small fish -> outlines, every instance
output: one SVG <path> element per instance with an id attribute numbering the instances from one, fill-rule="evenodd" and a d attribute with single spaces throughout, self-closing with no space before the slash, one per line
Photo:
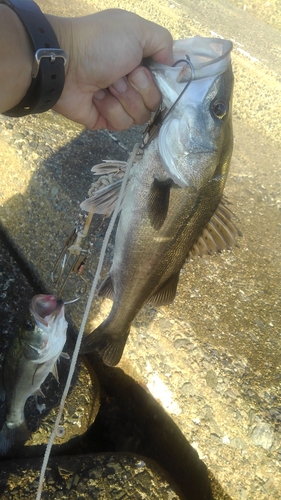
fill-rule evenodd
<path id="1" fill-rule="evenodd" d="M 109 274 L 99 289 L 99 295 L 113 299 L 112 310 L 104 322 L 84 339 L 81 351 L 85 353 L 97 350 L 105 364 L 113 366 L 118 363 L 122 355 L 132 322 L 145 303 L 160 305 L 171 303 L 175 297 L 180 271 L 187 258 L 221 251 L 237 244 L 236 238 L 240 233 L 231 220 L 231 213 L 222 198 L 232 152 L 233 139 L 232 126 L 232 107 L 233 79 L 230 56 L 232 45 L 230 41 L 196 37 L 174 43 L 174 68 L 153 62 L 149 66 L 163 96 L 164 118 L 144 149 L 141 157 L 133 165 L 122 203 L 119 223 L 117 228 L 113 261 Z M 106 214 L 112 209 L 111 193 L 116 197 L 120 183 L 119 179 L 115 184 L 98 192 L 80 205 L 84 209 Z"/>
<path id="2" fill-rule="evenodd" d="M 8 349 L 3 363 L 1 399 L 6 399 L 6 417 L 5 422 L 0 432 L 0 455 L 4 455 L 17 442 L 25 442 L 30 436 L 25 420 L 24 411 L 26 400 L 32 395 L 43 395 L 39 388 L 51 371 L 58 379 L 56 364 L 66 341 L 67 323 L 64 316 L 64 307 L 62 299 L 57 299 L 52 295 L 45 295 L 41 294 L 33 297 L 29 306 L 29 310 L 21 327 L 13 339 Z"/>

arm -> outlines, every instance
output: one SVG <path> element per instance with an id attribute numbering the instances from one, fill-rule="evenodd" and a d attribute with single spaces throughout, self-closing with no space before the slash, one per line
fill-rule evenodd
<path id="1" fill-rule="evenodd" d="M 5 111 L 11 108 L 19 102 L 25 95 L 31 83 L 31 76 L 34 54 L 32 54 L 31 46 L 23 26 L 17 15 L 8 7 L 4 5 L 0 5 L 0 66 L 1 70 L 0 89 L 0 113 Z"/>
<path id="2" fill-rule="evenodd" d="M 161 99 L 160 94 L 148 69 L 139 66 L 143 57 L 152 56 L 155 60 L 172 65 L 172 38 L 167 30 L 132 13 L 116 9 L 112 9 L 81 18 L 63 18 L 46 15 L 56 34 L 61 48 L 68 54 L 69 60 L 66 70 L 66 76 L 64 90 L 54 109 L 65 116 L 91 129 L 106 128 L 117 130 L 128 128 L 132 125 L 145 123 L 153 110 L 157 109 Z M 5 105 L 10 91 L 9 102 L 16 104 L 25 93 L 31 77 L 31 66 L 28 42 L 22 40 L 25 35 L 18 23 L 10 14 L 10 29 L 17 31 L 11 48 L 4 49 L 7 72 L 6 92 L 1 104 L 2 112 L 12 106 Z M 15 61 L 9 69 L 9 59 L 17 60 L 23 72 L 22 57 L 28 62 L 20 79 L 16 93 L 17 99 L 11 95 L 8 79 L 12 77 L 11 72 L 15 75 L 20 75 Z M 17 58 L 12 58 L 13 50 L 17 54 Z M 19 49 L 18 43 L 23 44 Z"/>

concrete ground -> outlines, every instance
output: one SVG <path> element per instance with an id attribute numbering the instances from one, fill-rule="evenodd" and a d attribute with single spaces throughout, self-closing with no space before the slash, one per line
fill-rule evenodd
<path id="1" fill-rule="evenodd" d="M 170 416 L 224 490 L 226 497 L 234 500 L 247 499 L 280 499 L 281 480 L 280 469 L 281 456 L 280 353 L 280 264 L 281 192 L 280 167 L 281 55 L 280 14 L 274 2 L 253 2 L 185 1 L 180 3 L 168 1 L 99 1 L 85 0 L 81 2 L 41 0 L 40 4 L 45 11 L 63 15 L 81 15 L 112 6 L 134 11 L 167 27 L 177 39 L 195 35 L 218 36 L 231 39 L 234 45 L 232 57 L 235 80 L 233 121 L 235 138 L 234 152 L 226 192 L 243 236 L 239 242 L 240 247 L 220 255 L 186 264 L 181 276 L 177 296 L 173 305 L 156 309 L 145 307 L 135 322 L 120 367 L 149 390 Z M 42 116 L 32 116 L 18 120 L 2 117 L 0 121 L 0 149 L 2 182 L 0 215 L 3 228 L 12 245 L 27 265 L 44 290 L 55 291 L 49 275 L 55 260 L 79 213 L 79 204 L 85 197 L 92 180 L 90 167 L 104 159 L 126 160 L 139 134 L 138 128 L 119 134 L 89 132 L 50 112 Z M 108 311 L 109 304 L 96 299 L 87 328 L 88 332 Z M 71 322 L 78 330 L 85 304 L 84 299 L 67 310 Z M 92 237 L 95 250 L 100 248 L 104 232 L 98 219 L 94 224 L 97 231 Z M 98 257 L 94 253 L 87 264 L 86 276 L 90 283 Z M 104 269 L 108 268 L 113 249 L 112 243 L 108 250 Z"/>

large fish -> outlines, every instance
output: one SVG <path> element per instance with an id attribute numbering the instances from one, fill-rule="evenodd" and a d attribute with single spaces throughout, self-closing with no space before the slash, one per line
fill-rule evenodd
<path id="1" fill-rule="evenodd" d="M 57 299 L 52 295 L 40 295 L 33 296 L 29 306 L 29 311 L 22 326 L 14 337 L 9 347 L 4 360 L 2 372 L 2 401 L 6 396 L 6 418 L 0 434 L 0 455 L 4 455 L 15 443 L 25 441 L 30 437 L 24 415 L 25 402 L 31 395 L 42 394 L 39 388 L 51 371 L 57 377 L 56 363 L 62 352 L 66 339 L 67 322 L 64 317 L 64 306 L 61 299 Z"/>
<path id="2" fill-rule="evenodd" d="M 233 140 L 232 127 L 232 106 L 233 77 L 230 57 L 231 41 L 196 37 L 189 40 L 174 43 L 175 68 L 151 62 L 149 66 L 162 93 L 165 112 L 172 110 L 163 120 L 163 124 L 144 149 L 142 157 L 134 165 L 125 191 L 119 223 L 117 229 L 113 262 L 108 276 L 99 288 L 99 295 L 111 298 L 113 303 L 110 313 L 103 323 L 84 339 L 82 353 L 98 350 L 105 364 L 113 366 L 119 362 L 130 330 L 131 323 L 146 302 L 159 305 L 170 303 L 175 297 L 180 271 L 188 255 L 201 255 L 229 248 L 237 243 L 235 239 L 239 232 L 231 221 L 231 213 L 222 201 L 222 197 L 231 157 Z M 95 194 L 81 205 L 83 209 L 107 213 L 106 204 L 110 205 L 110 194 L 115 190 L 113 185 Z M 185 90 L 175 106 L 171 109 L 173 104 L 184 89 Z"/>

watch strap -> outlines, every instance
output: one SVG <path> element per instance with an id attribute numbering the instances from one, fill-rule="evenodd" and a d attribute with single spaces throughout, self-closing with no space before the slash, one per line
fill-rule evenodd
<path id="1" fill-rule="evenodd" d="M 30 114 L 41 113 L 50 109 L 56 104 L 62 92 L 64 86 L 65 76 L 64 68 L 67 58 L 66 54 L 59 47 L 57 39 L 52 27 L 36 3 L 32 0 L 0 0 L 0 3 L 4 4 L 11 8 L 18 16 L 25 27 L 31 43 L 34 47 L 35 55 L 34 65 L 32 71 L 32 79 L 31 84 L 24 98 L 16 106 L 2 114 L 10 116 L 17 117 L 24 116 Z"/>

